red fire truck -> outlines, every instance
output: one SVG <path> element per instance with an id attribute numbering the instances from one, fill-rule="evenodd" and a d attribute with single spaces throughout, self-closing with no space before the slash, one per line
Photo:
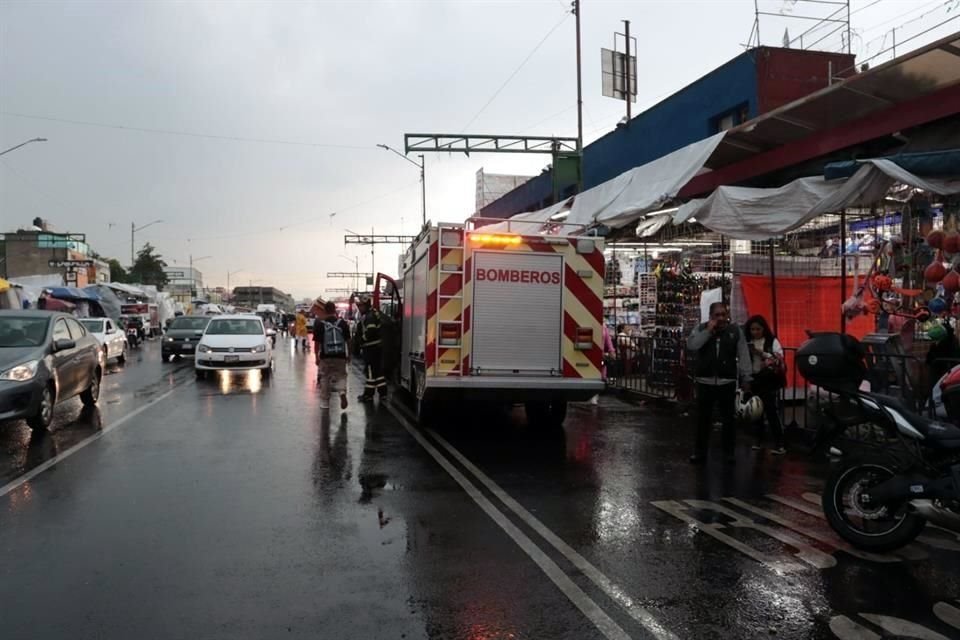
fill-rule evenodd
<path id="1" fill-rule="evenodd" d="M 399 281 L 380 275 L 393 297 L 394 318 L 399 324 L 397 382 L 414 397 L 421 421 L 431 414 L 439 399 L 478 396 L 502 403 L 524 403 L 530 423 L 556 425 L 564 422 L 567 401 L 587 399 L 602 390 L 602 301 L 604 277 L 603 241 L 600 237 L 511 233 L 508 220 L 494 226 L 504 232 L 486 231 L 470 219 L 466 224 L 442 224 L 425 228 L 402 257 Z M 380 281 L 374 291 L 380 293 Z"/>

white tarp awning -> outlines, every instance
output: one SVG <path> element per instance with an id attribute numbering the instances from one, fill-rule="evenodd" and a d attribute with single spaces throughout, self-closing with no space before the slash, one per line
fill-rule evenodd
<path id="1" fill-rule="evenodd" d="M 636 229 L 636 235 L 641 238 L 652 237 L 661 229 L 672 221 L 673 217 L 673 213 L 660 213 L 645 218 L 638 223 Z"/>
<path id="2" fill-rule="evenodd" d="M 863 160 L 864 165 L 848 180 L 826 181 L 821 176 L 801 178 L 781 187 L 768 189 L 730 186 L 719 187 L 707 198 L 690 201 L 681 207 L 672 218 L 675 225 L 694 218 L 706 228 L 734 239 L 747 240 L 764 240 L 785 234 L 821 215 L 838 211 L 846 207 L 871 204 L 880 200 L 894 183 L 901 183 L 943 195 L 960 193 L 960 180 L 919 178 L 888 159 Z"/>
<path id="3" fill-rule="evenodd" d="M 144 291 L 138 287 L 122 283 L 112 282 L 104 283 L 107 287 L 120 292 L 138 297 L 147 297 Z"/>
<path id="4" fill-rule="evenodd" d="M 602 224 L 614 228 L 626 226 L 649 212 L 660 208 L 671 199 L 696 175 L 700 172 L 726 133 L 722 132 L 682 148 L 648 163 L 630 170 L 612 179 L 575 196 L 570 214 L 565 222 L 569 224 L 583 225 Z"/>
<path id="5" fill-rule="evenodd" d="M 617 228 L 626 226 L 652 211 L 662 208 L 663 204 L 673 199 L 682 188 L 696 175 L 702 171 L 705 164 L 725 134 L 722 132 L 689 145 L 648 163 L 625 172 L 614 178 L 572 197 L 561 202 L 543 209 L 514 216 L 506 221 L 483 226 L 486 231 L 509 231 L 519 233 L 539 233 L 547 222 L 557 214 L 569 208 L 569 215 L 556 227 L 551 227 L 551 233 L 575 233 L 596 224 Z"/>
<path id="6" fill-rule="evenodd" d="M 506 232 L 522 234 L 535 234 L 540 233 L 544 225 L 554 217 L 567 209 L 571 200 L 568 198 L 560 202 L 540 210 L 519 214 L 501 222 L 482 225 L 483 230 L 489 232 Z M 572 233 L 578 228 L 563 229 L 562 233 Z M 558 222 L 558 226 L 566 226 Z"/>

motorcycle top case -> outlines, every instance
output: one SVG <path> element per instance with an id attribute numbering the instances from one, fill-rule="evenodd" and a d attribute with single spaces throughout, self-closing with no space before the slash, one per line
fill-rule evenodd
<path id="1" fill-rule="evenodd" d="M 864 360 L 864 349 L 858 340 L 854 337 L 837 333 L 816 333 L 800 347 L 796 354 L 796 361 L 799 372 L 810 383 L 824 388 L 848 391 L 856 391 L 866 375 L 866 368 Z"/>

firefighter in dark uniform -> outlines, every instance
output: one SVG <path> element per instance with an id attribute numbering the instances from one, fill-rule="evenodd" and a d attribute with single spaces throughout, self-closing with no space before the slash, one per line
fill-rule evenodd
<path id="1" fill-rule="evenodd" d="M 383 354 L 382 331 L 383 319 L 379 310 L 372 307 L 369 297 L 362 297 L 357 307 L 363 315 L 357 335 L 365 367 L 365 382 L 364 393 L 359 396 L 359 401 L 370 401 L 374 399 L 374 392 L 378 393 L 383 400 L 387 394 L 387 384 L 383 369 Z"/>

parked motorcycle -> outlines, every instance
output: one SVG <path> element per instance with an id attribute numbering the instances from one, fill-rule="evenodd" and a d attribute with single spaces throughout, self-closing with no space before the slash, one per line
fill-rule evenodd
<path id="1" fill-rule="evenodd" d="M 854 337 L 833 333 L 814 334 L 797 352 L 797 367 L 808 381 L 836 395 L 826 410 L 827 424 L 819 433 L 818 447 L 838 446 L 844 454 L 829 474 L 822 496 L 823 511 L 831 527 L 844 539 L 858 548 L 878 552 L 900 548 L 916 538 L 928 521 L 960 533 L 960 427 L 949 422 L 922 416 L 895 397 L 859 390 L 866 375 L 865 350 Z M 942 390 L 947 403 L 955 402 L 960 410 L 960 382 L 959 378 L 952 387 Z"/>

